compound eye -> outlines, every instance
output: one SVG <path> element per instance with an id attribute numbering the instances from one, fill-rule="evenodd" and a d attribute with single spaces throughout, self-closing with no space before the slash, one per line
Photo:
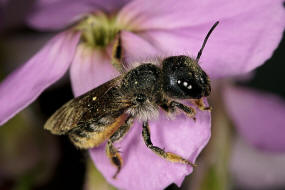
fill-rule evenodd
<path id="1" fill-rule="evenodd" d="M 191 90 L 193 88 L 191 84 L 189 82 L 180 80 L 177 80 L 177 83 L 180 88 L 182 87 L 182 89 L 185 88 L 189 90 Z"/>

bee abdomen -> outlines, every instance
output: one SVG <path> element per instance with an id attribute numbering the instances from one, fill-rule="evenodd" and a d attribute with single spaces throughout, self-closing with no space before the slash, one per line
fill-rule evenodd
<path id="1" fill-rule="evenodd" d="M 97 123 L 92 123 L 90 126 L 86 127 L 83 126 L 72 129 L 68 134 L 70 139 L 76 147 L 83 149 L 86 149 L 96 147 L 103 143 L 105 140 L 109 139 L 112 134 L 124 123 L 127 116 L 127 115 L 124 114 L 119 117 L 112 123 L 108 125 L 104 125 Z M 93 129 L 93 130 L 90 129 L 94 128 Z"/>

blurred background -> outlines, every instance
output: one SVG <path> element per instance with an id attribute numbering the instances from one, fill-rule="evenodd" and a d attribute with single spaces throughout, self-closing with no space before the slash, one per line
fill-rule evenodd
<path id="1" fill-rule="evenodd" d="M 20 190 L 77 189 L 100 189 L 105 190 L 116 189 L 108 184 L 90 161 L 87 152 L 76 149 L 69 141 L 67 137 L 61 136 L 54 136 L 43 130 L 43 125 L 47 118 L 62 105 L 73 97 L 67 74 L 64 78 L 42 93 L 36 101 L 0 128 L 0 190 Z M 221 94 L 224 87 L 230 85 L 244 86 L 256 90 L 256 92 L 273 94 L 285 101 L 285 43 L 283 34 L 283 39 L 271 58 L 262 66 L 255 70 L 255 72 L 237 79 L 214 81 L 214 89 L 209 101 L 213 108 L 212 117 L 212 135 L 211 140 L 198 159 L 199 167 L 191 175 L 187 177 L 179 189 L 174 183 L 165 189 L 170 190 L 181 189 L 206 190 L 221 190 L 225 189 L 238 190 L 272 189 L 279 190 L 285 189 L 285 153 L 266 151 L 260 149 L 249 142 L 237 132 L 233 122 L 226 113 Z M 10 0 L 4 8 L 0 0 L 0 82 L 14 70 L 34 55 L 54 34 L 35 31 L 25 25 L 25 19 L 33 3 L 33 0 L 18 1 Z"/>

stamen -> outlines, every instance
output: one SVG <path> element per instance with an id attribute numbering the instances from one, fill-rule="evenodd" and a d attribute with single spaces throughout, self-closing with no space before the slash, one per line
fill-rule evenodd
<path id="1" fill-rule="evenodd" d="M 87 44 L 88 46 L 100 48 L 104 48 L 108 45 L 113 41 L 120 30 L 117 23 L 116 22 L 115 17 L 112 17 L 107 15 L 103 13 L 95 13 L 97 14 L 90 15 L 87 17 L 77 25 L 76 30 L 82 31 L 81 32 L 81 38 L 82 42 Z"/>

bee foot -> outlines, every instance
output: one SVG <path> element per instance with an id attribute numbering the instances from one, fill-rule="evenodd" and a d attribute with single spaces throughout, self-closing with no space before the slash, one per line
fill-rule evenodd
<path id="1" fill-rule="evenodd" d="M 205 111 L 210 111 L 211 112 L 213 108 L 210 106 L 208 107 L 204 107 L 200 110 Z"/>

